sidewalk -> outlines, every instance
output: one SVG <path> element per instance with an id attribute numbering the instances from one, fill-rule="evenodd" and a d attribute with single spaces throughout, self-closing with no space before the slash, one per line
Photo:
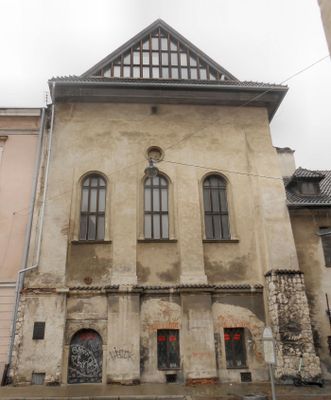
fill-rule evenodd
<path id="1" fill-rule="evenodd" d="M 76 385 L 65 385 L 58 387 L 36 386 L 14 387 L 10 386 L 0 387 L 0 400 L 7 400 L 53 399 L 73 399 L 128 400 L 153 400 L 157 399 L 168 400 L 179 400 L 184 399 L 191 400 L 240 400 L 244 395 L 253 394 L 263 394 L 268 395 L 268 399 L 271 399 L 269 384 L 266 383 L 262 384 L 224 384 L 212 385 L 186 386 L 178 384 L 144 384 L 133 386 L 107 385 L 94 384 Z M 331 400 L 331 384 L 327 384 L 323 389 L 316 386 L 302 387 L 295 387 L 291 385 L 277 385 L 276 390 L 277 400 Z"/>

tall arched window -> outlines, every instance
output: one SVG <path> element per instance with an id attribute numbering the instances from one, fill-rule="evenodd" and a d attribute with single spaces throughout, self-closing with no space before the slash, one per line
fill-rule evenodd
<path id="1" fill-rule="evenodd" d="M 221 240 L 230 238 L 229 225 L 228 208 L 227 204 L 226 183 L 225 179 L 217 175 L 211 175 L 204 180 L 203 187 L 204 208 L 205 218 L 205 233 L 207 239 Z"/>
<path id="2" fill-rule="evenodd" d="M 169 237 L 168 201 L 168 182 L 166 178 L 160 175 L 155 177 L 146 179 L 144 185 L 144 233 L 145 239 L 168 239 Z"/>
<path id="3" fill-rule="evenodd" d="M 91 174 L 84 179 L 82 183 L 81 205 L 80 214 L 80 240 L 103 240 L 105 233 L 105 211 L 106 189 L 106 183 L 104 178 L 97 174 Z"/>

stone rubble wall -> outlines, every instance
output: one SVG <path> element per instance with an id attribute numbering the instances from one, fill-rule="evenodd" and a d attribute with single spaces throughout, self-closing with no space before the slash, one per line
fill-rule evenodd
<path id="1" fill-rule="evenodd" d="M 313 381 L 321 376 L 320 361 L 315 352 L 309 311 L 305 288 L 303 272 L 294 270 L 271 270 L 266 275 L 266 283 L 268 299 L 269 316 L 275 341 L 276 355 L 276 362 L 275 375 L 277 379 L 286 381 L 294 378 L 298 372 L 301 354 L 303 358 L 301 374 L 304 379 Z"/>
<path id="2" fill-rule="evenodd" d="M 8 374 L 9 382 L 13 382 L 17 375 L 18 363 L 20 352 L 23 342 L 23 329 L 24 315 L 25 315 L 24 311 L 26 303 L 25 295 L 22 295 L 20 299 L 17 315 L 15 329 L 15 334 L 13 347 L 12 356 L 9 372 Z M 20 382 L 15 382 L 13 383 L 17 384 Z"/>

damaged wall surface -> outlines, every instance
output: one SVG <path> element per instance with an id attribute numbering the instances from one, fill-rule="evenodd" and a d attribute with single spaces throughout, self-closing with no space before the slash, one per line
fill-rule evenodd
<path id="1" fill-rule="evenodd" d="M 262 381 L 267 379 L 261 340 L 265 325 L 271 324 L 275 337 L 279 365 L 287 364 L 286 335 L 279 334 L 283 316 L 297 311 L 306 320 L 298 329 L 313 364 L 308 376 L 313 379 L 320 374 L 318 357 L 314 353 L 307 301 L 302 280 L 295 285 L 280 284 L 273 288 L 267 271 L 289 270 L 300 277 L 299 267 L 282 178 L 276 152 L 271 143 L 269 122 L 286 92 L 286 87 L 269 85 L 266 93 L 260 84 L 241 82 L 193 46 L 159 19 L 126 47 L 81 77 L 57 78 L 51 81 L 53 104 L 51 111 L 52 124 L 48 134 L 51 152 L 45 151 L 44 164 L 49 160 L 48 182 L 39 185 L 40 192 L 47 188 L 45 204 L 37 203 L 35 213 L 44 211 L 39 267 L 27 273 L 20 303 L 20 318 L 16 328 L 15 353 L 10 372 L 14 384 L 44 383 L 49 384 L 172 382 L 191 384 L 225 382 Z M 176 59 L 181 77 L 190 71 L 192 79 L 143 79 L 143 74 L 156 73 L 154 64 L 142 67 L 153 56 L 154 60 Z M 121 76 L 139 69 L 141 80 Z M 286 379 L 295 377 L 294 368 L 286 368 Z M 250 100 L 250 107 L 237 107 L 243 99 Z M 297 352 L 291 359 L 291 366 L 300 360 Z M 293 299 L 286 311 L 283 299 Z M 193 79 L 198 70 L 206 79 Z M 132 61 L 141 57 L 140 67 Z M 177 74 L 169 63 L 170 74 Z M 258 92 L 263 97 L 255 103 Z M 31 248 L 36 249 L 33 235 Z M 159 72 L 166 73 L 163 65 Z"/>

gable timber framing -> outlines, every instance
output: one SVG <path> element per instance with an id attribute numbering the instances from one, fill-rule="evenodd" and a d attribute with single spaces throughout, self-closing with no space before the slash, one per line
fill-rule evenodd
<path id="1" fill-rule="evenodd" d="M 287 86 L 246 81 L 240 81 L 226 70 L 210 58 L 168 25 L 161 20 L 157 20 L 148 27 L 86 72 L 80 76 L 69 76 L 52 78 L 49 82 L 53 101 L 70 102 L 100 102 L 168 104 L 219 105 L 238 107 L 259 107 L 267 109 L 269 120 L 272 119 L 288 90 Z M 158 32 L 159 60 L 158 70 L 160 74 L 157 78 L 153 77 L 154 64 L 152 58 L 153 51 L 149 50 L 149 65 L 143 63 L 142 56 L 143 52 L 142 47 L 144 38 L 156 31 Z M 169 76 L 165 79 L 162 74 L 162 41 L 164 37 L 159 35 L 167 35 L 168 60 L 170 64 L 165 67 L 169 72 Z M 180 48 L 185 48 L 188 65 L 184 67 L 187 74 L 182 79 L 181 60 Z M 178 66 L 175 79 L 173 78 L 172 65 L 169 59 L 172 55 L 172 51 L 176 54 Z M 140 65 L 135 65 L 133 51 L 137 43 L 140 47 L 139 53 Z M 130 49 L 130 63 L 124 64 L 123 57 Z M 114 63 L 117 59 L 122 61 L 118 65 L 117 76 L 114 76 Z M 192 53 L 196 61 L 196 66 L 192 67 L 189 60 Z M 170 50 L 172 40 L 177 41 L 177 50 Z M 130 76 L 124 77 L 124 67 L 130 69 Z M 138 68 L 140 72 L 135 77 L 134 68 Z M 190 68 L 196 70 L 193 80 Z M 144 68 L 148 69 L 148 76 L 144 76 Z M 149 46 L 151 46 L 153 37 L 149 36 Z M 202 72 L 206 79 L 200 79 Z M 108 73 L 103 72 L 108 69 Z"/>
<path id="2" fill-rule="evenodd" d="M 159 61 L 154 65 L 160 65 L 160 72 L 157 77 L 177 79 L 187 79 L 181 76 L 180 57 L 178 61 L 173 67 L 179 67 L 179 73 L 177 78 L 171 77 L 171 63 L 170 59 L 172 54 L 178 53 L 187 54 L 188 62 L 188 79 L 193 79 L 190 74 L 190 59 L 194 59 L 197 64 L 197 77 L 194 79 L 200 79 L 200 72 L 199 64 L 203 65 L 207 73 L 205 79 L 200 80 L 209 80 L 212 75 L 215 80 L 229 80 L 238 81 L 238 79 L 208 56 L 180 34 L 162 20 L 158 19 L 123 45 L 80 76 L 83 78 L 101 76 L 107 76 L 103 73 L 111 68 L 112 70 L 109 76 L 114 77 L 114 63 L 121 58 L 122 61 L 117 64 L 121 66 L 121 73 L 118 77 L 124 78 L 123 70 L 123 58 L 131 53 L 131 70 L 134 64 L 132 51 L 139 46 L 140 55 L 142 56 L 142 52 L 168 55 L 169 60 L 163 65 L 169 67 L 169 74 L 162 76 L 162 64 L 161 55 Z M 139 60 L 136 65 L 142 70 L 140 76 L 134 76 L 131 71 L 132 78 L 143 78 L 143 60 Z M 151 68 L 151 72 L 150 77 L 153 77 L 152 72 L 153 68 L 154 70 L 152 57 L 147 61 L 146 66 Z M 160 41 L 152 51 L 152 35 Z M 161 42 L 161 35 L 168 41 L 163 52 Z M 172 52 L 171 48 L 172 44 L 176 46 L 176 50 Z M 147 49 L 143 49 L 143 43 L 147 43 Z"/>

